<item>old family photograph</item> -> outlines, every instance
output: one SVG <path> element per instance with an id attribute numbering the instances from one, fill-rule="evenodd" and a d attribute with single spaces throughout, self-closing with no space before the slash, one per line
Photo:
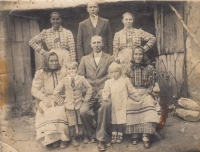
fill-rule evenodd
<path id="1" fill-rule="evenodd" d="M 199 86 L 200 76 L 199 65 L 200 61 L 199 12 L 200 2 L 188 1 L 169 2 L 155 1 L 84 1 L 77 0 L 62 2 L 39 1 L 31 2 L 25 1 L 20 3 L 16 2 L 0 2 L 2 5 L 0 30 L 1 34 L 1 113 L 1 152 L 12 152 L 77 151 L 115 151 L 119 152 L 126 151 L 163 151 L 167 152 L 200 151 L 200 107 Z"/>

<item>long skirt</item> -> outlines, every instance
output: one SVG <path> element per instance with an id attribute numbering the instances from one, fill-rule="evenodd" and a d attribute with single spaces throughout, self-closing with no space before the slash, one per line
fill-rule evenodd
<path id="1" fill-rule="evenodd" d="M 58 107 L 47 108 L 43 108 L 44 112 L 43 114 L 37 110 L 36 117 L 36 139 L 40 140 L 43 145 L 45 146 L 49 144 L 53 143 L 60 140 L 63 141 L 68 141 L 70 140 L 69 131 L 66 113 L 65 111 L 65 107 L 63 106 L 56 106 Z"/>
<path id="2" fill-rule="evenodd" d="M 151 134 L 155 133 L 156 129 L 156 126 L 160 119 L 160 117 L 157 113 L 154 99 L 150 95 L 148 96 L 139 102 L 133 102 L 130 100 L 128 100 L 127 105 L 127 123 L 125 127 L 124 133 L 126 134 L 141 133 L 147 133 Z"/>

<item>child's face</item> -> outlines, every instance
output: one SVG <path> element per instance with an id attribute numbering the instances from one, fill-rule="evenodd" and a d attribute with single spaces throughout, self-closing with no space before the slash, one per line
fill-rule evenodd
<path id="1" fill-rule="evenodd" d="M 115 79 L 115 80 L 119 78 L 121 76 L 121 72 L 117 69 L 113 69 L 110 73 L 111 77 Z"/>
<path id="2" fill-rule="evenodd" d="M 70 65 L 68 66 L 67 67 L 67 73 L 72 77 L 73 77 L 77 74 L 78 68 L 76 66 L 72 66 Z"/>

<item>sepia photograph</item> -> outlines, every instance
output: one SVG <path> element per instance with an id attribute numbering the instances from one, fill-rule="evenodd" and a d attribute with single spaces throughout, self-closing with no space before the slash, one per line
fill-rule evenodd
<path id="1" fill-rule="evenodd" d="M 0 0 L 0 152 L 63 152 L 67 151 L 76 152 L 147 152 L 195 152 L 200 151 L 200 38 L 200 10 L 200 1 L 116 0 Z"/>

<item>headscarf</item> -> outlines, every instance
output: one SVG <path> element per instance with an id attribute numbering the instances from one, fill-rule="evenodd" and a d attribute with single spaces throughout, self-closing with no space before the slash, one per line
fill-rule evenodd
<path id="1" fill-rule="evenodd" d="M 148 57 L 147 57 L 145 52 L 142 46 L 136 46 L 132 52 L 131 67 L 131 69 L 136 69 L 137 67 L 142 68 L 146 67 L 149 63 L 149 61 Z M 134 51 L 138 48 L 140 48 L 141 49 L 143 54 L 143 58 L 141 62 L 139 63 L 135 63 L 134 59 L 133 55 L 134 57 Z"/>
<path id="2" fill-rule="evenodd" d="M 59 61 L 59 59 L 56 53 L 54 52 L 50 52 L 49 54 L 44 56 L 43 68 L 44 72 L 51 72 L 51 73 L 59 71 L 61 68 Z M 55 69 L 51 69 L 49 66 L 49 60 L 50 56 L 54 56 L 55 55 L 58 59 L 58 67 Z"/>

